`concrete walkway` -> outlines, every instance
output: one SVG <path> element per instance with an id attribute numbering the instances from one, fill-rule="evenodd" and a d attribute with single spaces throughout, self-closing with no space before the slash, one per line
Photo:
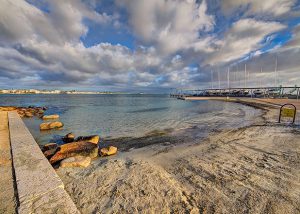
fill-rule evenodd
<path id="1" fill-rule="evenodd" d="M 7 112 L 1 112 L 0 110 L 0 177 L 1 175 L 0 182 L 0 213 L 5 213 L 7 214 L 16 213 L 16 200 L 15 195 L 14 182 L 12 170 L 12 162 L 10 145 L 9 136 L 8 123 Z"/>
<path id="2" fill-rule="evenodd" d="M 18 214 L 27 214 L 31 213 L 38 214 L 48 214 L 52 213 L 67 214 L 79 214 L 77 208 L 65 190 L 63 183 L 41 151 L 38 145 L 25 125 L 17 112 L 9 112 L 8 114 L 10 138 L 13 161 L 13 168 L 15 173 L 19 204 L 18 209 Z"/>

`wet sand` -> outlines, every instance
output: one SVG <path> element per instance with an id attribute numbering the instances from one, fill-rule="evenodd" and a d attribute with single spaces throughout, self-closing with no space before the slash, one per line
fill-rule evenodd
<path id="1" fill-rule="evenodd" d="M 288 126 L 277 123 L 278 109 L 259 102 L 243 102 L 248 105 L 263 109 L 263 114 L 254 120 L 252 125 L 246 127 L 213 133 L 207 138 L 203 140 L 180 138 L 166 134 L 150 136 L 134 140 L 130 139 L 132 149 L 124 147 L 121 152 L 114 156 L 94 160 L 91 166 L 85 169 L 77 168 L 59 168 L 57 171 L 64 183 L 68 192 L 78 208 L 83 213 L 300 213 L 300 131 L 299 126 Z"/>

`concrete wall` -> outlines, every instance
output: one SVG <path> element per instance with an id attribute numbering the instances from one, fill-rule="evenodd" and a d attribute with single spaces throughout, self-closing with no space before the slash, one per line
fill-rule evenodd
<path id="1" fill-rule="evenodd" d="M 16 200 L 15 193 L 14 178 L 12 168 L 12 161 L 10 144 L 9 135 L 8 123 L 7 112 L 1 112 L 0 110 L 0 173 L 1 177 L 0 182 L 0 213 L 10 214 L 15 213 L 16 209 Z"/>
<path id="2" fill-rule="evenodd" d="M 70 197 L 64 189 L 64 184 L 48 161 L 44 156 L 35 140 L 19 116 L 16 112 L 9 112 L 8 115 L 11 146 L 13 162 L 13 168 L 15 173 L 18 195 L 18 199 L 20 205 L 18 209 L 19 213 L 75 213 L 79 213 L 79 212 Z"/>

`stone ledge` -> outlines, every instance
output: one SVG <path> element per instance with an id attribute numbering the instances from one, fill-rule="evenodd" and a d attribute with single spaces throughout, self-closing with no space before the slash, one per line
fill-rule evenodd
<path id="1" fill-rule="evenodd" d="M 8 114 L 11 146 L 13 159 L 13 167 L 15 172 L 19 203 L 20 203 L 19 212 L 22 213 L 44 213 L 55 213 L 54 210 L 59 209 L 61 213 L 79 213 L 75 205 L 67 193 L 64 189 L 64 184 L 48 161 L 44 156 L 36 142 L 22 120 L 16 112 L 9 112 Z"/>
<path id="2" fill-rule="evenodd" d="M 25 214 L 32 213 L 36 214 L 55 213 L 66 213 L 75 214 L 80 213 L 77 209 L 75 205 L 68 194 L 67 194 L 65 190 L 61 188 L 58 188 L 44 195 L 38 197 L 31 201 L 25 203 L 21 206 L 19 207 L 18 212 L 20 214 Z"/>

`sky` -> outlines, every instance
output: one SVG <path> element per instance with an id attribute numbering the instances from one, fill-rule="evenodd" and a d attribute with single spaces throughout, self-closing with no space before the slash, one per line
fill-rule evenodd
<path id="1" fill-rule="evenodd" d="M 175 88 L 182 89 L 194 89 L 226 87 L 287 86 L 300 86 L 300 0 L 166 0 L 16 0 L 0 0 L 0 89 L 24 88 L 102 91 L 155 92 L 167 92 Z"/>

